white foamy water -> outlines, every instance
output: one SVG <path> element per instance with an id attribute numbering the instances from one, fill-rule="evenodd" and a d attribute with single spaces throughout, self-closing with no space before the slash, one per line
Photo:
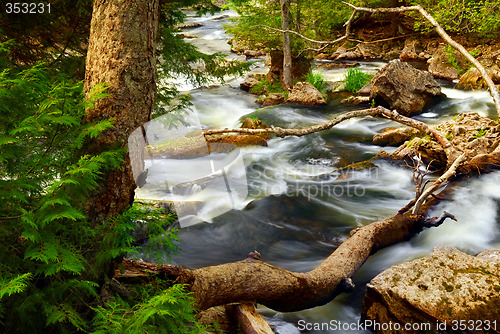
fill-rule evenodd
<path id="1" fill-rule="evenodd" d="M 386 127 L 399 126 L 395 123 L 378 119 L 353 119 L 339 125 L 331 132 L 300 137 L 276 138 L 268 141 L 269 147 L 247 147 L 239 149 L 244 166 L 228 163 L 224 165 L 226 174 L 233 180 L 247 181 L 248 195 L 239 197 L 228 197 L 227 184 L 218 167 L 202 172 L 202 168 L 193 170 L 200 173 L 194 180 L 185 180 L 185 171 L 194 167 L 189 162 L 161 159 L 149 161 L 148 185 L 138 191 L 138 197 L 202 202 L 194 221 L 214 222 L 183 228 L 181 234 L 183 252 L 174 258 L 174 263 L 196 267 L 240 260 L 250 251 L 259 250 L 265 261 L 295 271 L 307 271 L 316 266 L 344 240 L 352 228 L 392 216 L 415 196 L 410 170 L 385 161 L 375 161 L 378 167 L 362 171 L 334 171 L 350 161 L 361 161 L 372 157 L 382 148 L 371 144 L 366 138 Z M 355 324 L 359 319 L 364 284 L 387 267 L 426 255 L 437 245 L 444 244 L 456 247 L 472 255 L 488 248 L 500 248 L 498 205 L 500 198 L 500 173 L 490 173 L 470 180 L 457 186 L 450 200 L 441 202 L 430 214 L 437 217 L 445 210 L 455 215 L 459 222 L 448 220 L 441 226 L 426 230 L 410 240 L 384 249 L 369 258 L 354 277 L 357 286 L 353 294 L 343 294 L 327 305 L 294 313 L 282 314 L 260 309 L 278 334 L 299 334 L 298 321 L 325 323 L 334 320 Z M 286 127 L 301 127 L 324 122 L 334 116 L 328 108 L 312 108 L 284 105 L 260 109 L 254 101 L 256 97 L 228 87 L 193 91 L 193 100 L 203 127 L 225 128 L 237 126 L 244 115 L 265 116 L 268 123 Z M 464 92 L 449 88 L 442 88 L 448 98 L 418 116 L 424 122 L 435 124 L 459 112 L 474 111 L 484 116 L 492 115 L 492 99 L 487 91 Z M 206 52 L 227 50 L 223 35 L 208 15 L 198 20 L 207 25 L 188 31 L 200 37 L 192 41 Z M 345 69 L 320 70 L 328 80 L 337 81 L 342 79 Z M 382 67 L 385 63 L 361 63 L 362 70 L 373 71 Z M 217 187 L 207 188 L 205 183 L 217 177 L 220 181 Z M 255 70 L 265 74 L 266 68 L 259 62 L 254 64 Z M 308 331 L 308 334 L 339 333 L 343 331 Z M 210 162 L 200 159 L 200 163 L 210 166 Z M 334 113 L 343 111 L 341 106 Z M 395 149 L 384 147 L 387 152 Z"/>
<path id="2" fill-rule="evenodd" d="M 204 127 L 217 128 L 236 127 L 240 125 L 239 120 L 243 116 L 253 112 L 258 108 L 258 104 L 255 103 L 256 97 L 245 93 L 238 89 L 236 89 L 226 86 L 210 89 L 203 89 L 192 93 L 192 101 L 198 112 L 199 118 Z"/>

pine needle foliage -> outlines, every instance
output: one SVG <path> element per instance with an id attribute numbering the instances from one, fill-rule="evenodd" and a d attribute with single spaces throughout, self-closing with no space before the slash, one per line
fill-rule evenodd
<path id="1" fill-rule="evenodd" d="M 179 334 L 202 333 L 206 329 L 196 323 L 193 313 L 188 311 L 192 309 L 191 304 L 194 300 L 188 296 L 183 285 L 179 284 L 167 288 L 162 282 L 154 282 L 154 283 L 136 292 L 142 295 L 141 299 L 145 302 L 135 304 L 117 297 L 115 301 L 107 303 L 105 307 L 99 306 L 94 309 L 96 313 L 93 322 L 94 330 L 92 334 L 149 333 Z"/>
<path id="2" fill-rule="evenodd" d="M 27 68 L 3 69 L 0 73 L 0 184 L 0 332 L 13 333 L 72 333 L 97 331 L 112 332 L 98 322 L 99 314 L 113 310 L 113 302 L 103 303 L 100 299 L 100 291 L 111 262 L 124 256 L 141 251 L 132 236 L 132 231 L 137 228 L 137 221 L 146 222 L 151 249 L 158 253 L 170 254 L 177 249 L 175 230 L 169 229 L 174 217 L 168 217 L 163 220 L 156 219 L 154 210 L 147 213 L 136 206 L 122 216 L 111 219 L 97 227 L 86 219 L 83 208 L 87 197 L 102 181 L 101 177 L 107 170 L 119 167 L 125 152 L 121 150 L 107 151 L 97 155 L 85 154 L 85 146 L 105 130 L 113 126 L 113 119 L 90 124 L 82 122 L 86 108 L 92 108 L 94 101 L 106 95 L 106 87 L 100 86 L 93 91 L 89 100 L 84 98 L 82 82 L 75 82 L 56 72 L 50 71 L 43 63 Z M 135 332 L 139 332 L 140 326 L 161 326 L 159 333 L 192 320 L 193 309 L 190 305 L 191 300 L 181 287 L 166 287 L 162 290 L 140 295 L 130 305 L 129 323 L 125 326 Z M 115 304 L 124 307 L 117 296 Z"/>

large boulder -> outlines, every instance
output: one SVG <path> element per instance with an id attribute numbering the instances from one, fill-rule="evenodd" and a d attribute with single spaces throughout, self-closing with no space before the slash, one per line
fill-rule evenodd
<path id="1" fill-rule="evenodd" d="M 286 102 L 303 104 L 308 105 L 321 105 L 326 104 L 326 100 L 322 93 L 311 84 L 307 82 L 298 82 L 293 88 Z"/>
<path id="2" fill-rule="evenodd" d="M 392 330 L 379 328 L 378 333 L 407 333 L 436 332 L 463 332 L 483 329 L 477 332 L 499 333 L 500 306 L 500 250 L 487 250 L 475 257 L 448 246 L 437 246 L 432 253 L 423 258 L 391 267 L 377 276 L 368 284 L 363 306 L 362 316 L 373 323 L 391 325 Z M 420 324 L 420 328 L 404 329 L 407 324 Z M 462 328 L 461 331 L 456 330 L 464 324 L 472 327 Z M 427 324 L 428 328 L 423 328 L 421 324 Z M 496 324 L 496 330 L 492 329 Z"/>
<path id="3" fill-rule="evenodd" d="M 390 62 L 377 73 L 371 82 L 371 88 L 370 97 L 375 99 L 379 104 L 388 105 L 391 109 L 395 109 L 404 115 L 408 116 L 421 111 L 424 107 L 433 97 L 441 95 L 441 89 L 430 73 L 415 68 L 408 64 L 397 59 Z"/>

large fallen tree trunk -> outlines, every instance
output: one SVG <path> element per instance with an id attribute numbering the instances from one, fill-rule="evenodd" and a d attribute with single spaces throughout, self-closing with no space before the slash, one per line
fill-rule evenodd
<path id="1" fill-rule="evenodd" d="M 371 254 L 383 248 L 408 239 L 423 230 L 424 227 L 438 226 L 445 218 L 438 219 L 432 224 L 421 215 L 414 215 L 408 212 L 355 229 L 349 238 L 345 241 L 315 269 L 305 273 L 292 272 L 261 261 L 259 253 L 250 253 L 246 260 L 192 270 L 178 266 L 162 265 L 124 260 L 120 269 L 116 271 L 115 278 L 122 280 L 137 278 L 149 279 L 154 276 L 173 279 L 178 283 L 187 284 L 195 299 L 200 310 L 239 301 L 257 302 L 275 310 L 287 312 L 300 310 L 326 304 L 339 294 L 353 289 L 351 278 Z"/>

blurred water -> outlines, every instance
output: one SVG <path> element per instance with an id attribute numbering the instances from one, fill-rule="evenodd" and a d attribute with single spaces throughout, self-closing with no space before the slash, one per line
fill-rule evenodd
<path id="1" fill-rule="evenodd" d="M 276 138 L 268 141 L 269 147 L 248 147 L 241 149 L 248 186 L 248 196 L 237 203 L 236 208 L 216 217 L 210 214 L 226 204 L 218 193 L 204 193 L 202 199 L 209 224 L 200 224 L 184 228 L 180 233 L 182 252 L 173 258 L 174 263 L 193 268 L 244 259 L 249 252 L 256 250 L 262 254 L 262 260 L 290 270 L 302 272 L 313 269 L 342 242 L 353 228 L 392 216 L 414 196 L 414 186 L 408 169 L 386 161 L 374 161 L 376 167 L 361 171 L 352 170 L 336 171 L 337 167 L 371 158 L 382 148 L 371 144 L 371 137 L 385 127 L 398 126 L 393 122 L 381 119 L 351 119 L 328 131 L 302 137 Z M 500 248 L 500 229 L 498 215 L 500 195 L 500 172 L 463 180 L 453 193 L 452 200 L 442 202 L 430 215 L 438 215 L 444 210 L 454 214 L 459 222 L 446 221 L 442 226 L 425 231 L 411 240 L 382 250 L 370 258 L 354 277 L 355 289 L 351 294 L 343 294 L 327 305 L 299 312 L 282 314 L 264 308 L 260 310 L 278 334 L 298 334 L 301 321 L 324 323 L 332 321 L 355 323 L 359 320 L 361 303 L 365 284 L 383 270 L 393 265 L 428 254 L 438 243 L 454 246 L 468 253 L 475 254 L 487 248 Z M 323 122 L 340 113 L 354 108 L 335 101 L 326 107 L 315 108 L 287 105 L 260 108 L 254 101 L 256 97 L 227 86 L 217 88 L 193 90 L 193 100 L 203 127 L 218 128 L 238 126 L 244 116 L 257 116 L 268 124 L 285 127 L 302 127 Z M 416 117 L 429 124 L 436 124 L 464 111 L 474 111 L 484 116 L 495 117 L 491 96 L 485 91 L 463 92 L 449 87 L 442 90 L 448 96 Z M 161 199 L 165 181 L 160 163 L 148 175 L 149 186 L 138 191 L 137 197 Z M 215 22 L 208 17 L 199 20 L 207 25 L 197 31 L 199 44 L 222 50 L 221 44 L 207 44 L 206 40 L 224 40 L 225 36 L 213 26 Z M 338 80 L 344 74 L 341 70 L 320 70 L 329 80 Z M 382 63 L 362 63 L 363 67 L 372 70 L 382 67 Z M 318 331 L 303 331 L 303 333 L 328 333 L 334 330 Z"/>

